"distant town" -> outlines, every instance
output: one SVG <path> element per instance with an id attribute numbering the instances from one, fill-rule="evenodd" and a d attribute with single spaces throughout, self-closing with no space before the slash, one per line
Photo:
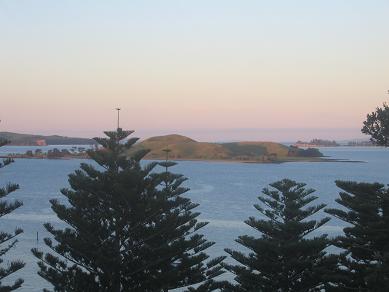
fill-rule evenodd
<path id="1" fill-rule="evenodd" d="M 294 146 L 303 148 L 320 147 L 335 147 L 346 146 L 350 147 L 357 146 L 364 146 L 362 147 L 371 146 L 375 146 L 371 141 L 367 140 L 360 140 L 350 141 L 338 142 L 334 140 L 314 139 L 312 139 L 312 140 L 308 142 L 298 140 L 294 145 Z"/>

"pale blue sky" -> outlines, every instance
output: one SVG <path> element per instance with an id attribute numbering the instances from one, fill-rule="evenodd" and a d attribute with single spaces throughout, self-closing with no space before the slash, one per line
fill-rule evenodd
<path id="1" fill-rule="evenodd" d="M 387 99 L 385 93 L 389 86 L 389 1 L 324 0 L 320 1 L 211 1 L 40 1 L 0 0 L 0 117 L 3 121 L 0 130 L 92 136 L 114 125 L 114 107 L 123 107 L 123 127 L 133 128 L 145 135 L 175 132 L 196 134 L 199 139 L 211 139 L 209 132 L 217 139 L 235 139 L 242 136 L 238 129 L 273 128 L 340 128 L 354 129 L 341 133 L 342 137 L 360 135 L 358 131 L 366 114 Z M 281 135 L 257 134 L 253 139 L 282 139 Z M 310 137 L 313 131 L 301 132 L 296 132 L 296 139 Z M 324 136 L 339 138 L 329 130 Z"/>

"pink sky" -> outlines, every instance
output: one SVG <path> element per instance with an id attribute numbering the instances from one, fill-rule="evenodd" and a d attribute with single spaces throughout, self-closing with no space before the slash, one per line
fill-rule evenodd
<path id="1" fill-rule="evenodd" d="M 205 1 L 172 1 L 165 5 L 140 1 L 119 1 L 112 4 L 102 1 L 91 2 L 67 1 L 63 3 L 48 1 L 17 1 L 0 2 L 0 36 L 2 40 L 0 55 L 0 120 L 0 130 L 30 133 L 59 134 L 90 137 L 115 126 L 115 107 L 122 107 L 122 127 L 137 130 L 140 136 L 177 132 L 193 136 L 201 140 L 261 139 L 282 141 L 320 137 L 335 139 L 361 137 L 359 130 L 366 115 L 388 99 L 386 92 L 389 87 L 389 37 L 387 33 L 389 4 L 378 0 L 374 5 L 366 1 L 353 1 L 353 5 L 336 1 L 301 1 L 299 5 L 292 5 L 287 0 L 272 4 L 259 1 L 216 1 L 211 4 Z"/>

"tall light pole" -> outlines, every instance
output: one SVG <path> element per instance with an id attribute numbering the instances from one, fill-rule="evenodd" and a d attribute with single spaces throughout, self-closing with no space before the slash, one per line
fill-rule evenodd
<path id="1" fill-rule="evenodd" d="M 121 108 L 116 108 L 117 114 L 117 129 L 121 128 L 120 127 L 120 112 Z"/>

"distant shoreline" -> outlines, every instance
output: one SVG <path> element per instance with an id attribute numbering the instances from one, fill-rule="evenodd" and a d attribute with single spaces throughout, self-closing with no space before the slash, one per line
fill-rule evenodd
<path id="1" fill-rule="evenodd" d="M 172 159 L 169 161 L 181 161 L 186 162 L 184 161 L 193 162 L 212 162 L 229 163 L 233 163 L 256 164 L 281 164 L 285 163 L 304 162 L 335 162 L 356 163 L 366 163 L 366 161 L 350 160 L 343 159 L 327 158 L 319 158 L 287 159 L 283 159 L 276 161 L 271 161 L 249 160 L 238 160 L 216 159 L 215 160 L 209 159 L 185 159 L 182 158 L 178 159 Z M 142 160 L 149 161 L 165 161 L 162 159 L 151 159 L 147 158 L 149 159 L 144 159 Z"/>
<path id="2" fill-rule="evenodd" d="M 333 162 L 356 163 L 366 163 L 365 161 L 349 160 L 342 159 L 324 158 L 317 158 L 313 157 L 309 158 L 296 157 L 292 157 L 288 159 L 282 159 L 274 161 L 248 160 L 221 159 L 197 159 L 173 158 L 169 161 L 186 162 L 184 161 L 193 162 L 205 162 L 228 163 L 232 163 L 255 164 L 281 164 L 285 163 L 308 162 Z M 23 154 L 21 155 L 0 155 L 0 159 L 5 159 L 9 158 L 14 159 L 24 159 L 47 160 L 69 160 L 78 159 L 87 160 L 92 158 L 85 156 L 77 156 L 57 157 L 53 158 L 43 157 L 30 157 Z M 158 162 L 164 161 L 164 159 L 152 159 L 148 158 L 142 160 L 151 162 L 154 161 Z"/>

